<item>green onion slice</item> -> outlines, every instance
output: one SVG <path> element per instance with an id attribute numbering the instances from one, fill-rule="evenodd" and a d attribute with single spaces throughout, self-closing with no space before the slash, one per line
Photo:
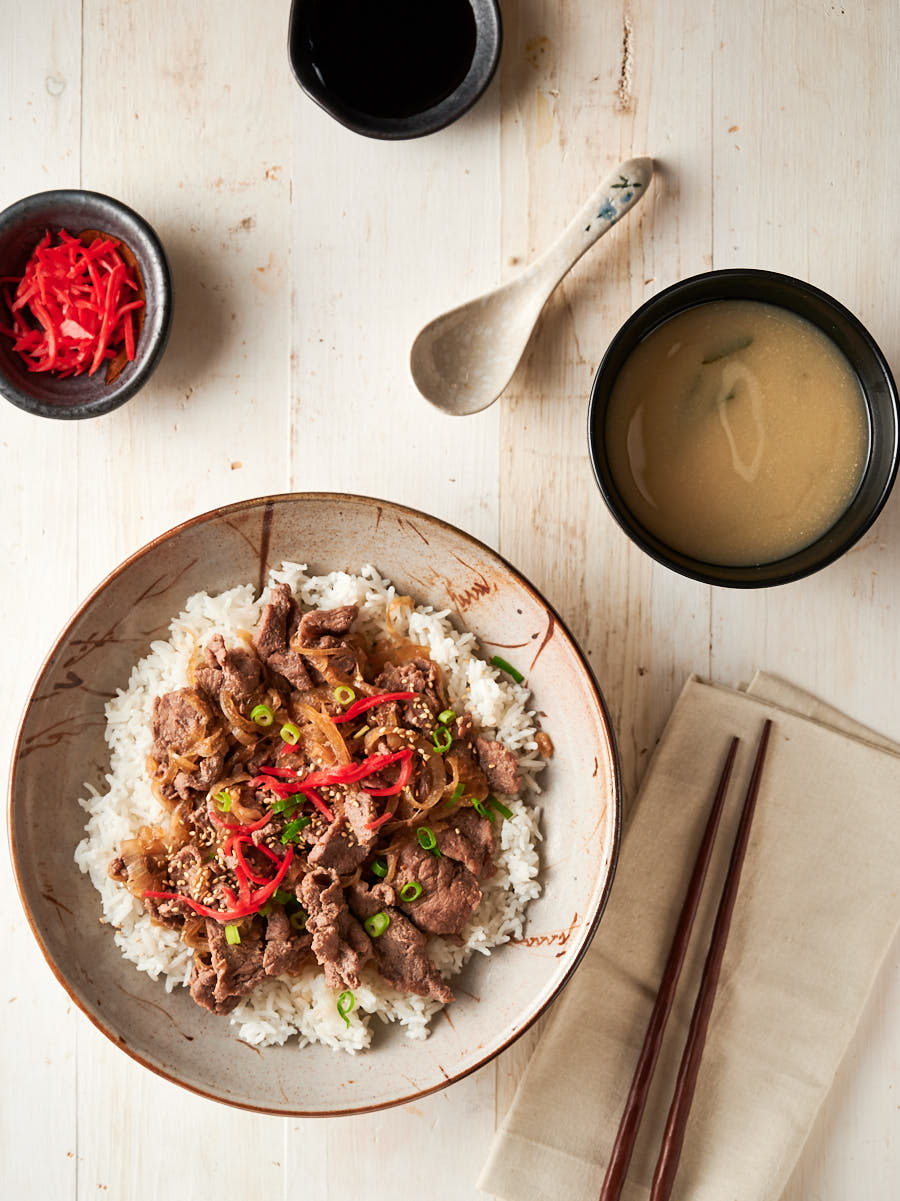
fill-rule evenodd
<path id="1" fill-rule="evenodd" d="M 450 709 L 446 709 L 438 715 L 438 721 L 444 725 L 449 725 L 457 716 L 454 710 Z"/>
<path id="2" fill-rule="evenodd" d="M 290 926 L 297 932 L 303 932 L 306 928 L 308 917 L 308 913 L 300 906 L 297 911 L 290 916 L 289 921 Z"/>
<path id="3" fill-rule="evenodd" d="M 367 724 L 362 727 L 354 734 L 352 735 L 352 739 L 357 739 L 363 736 L 370 731 L 370 726 Z"/>
<path id="4" fill-rule="evenodd" d="M 339 1014 L 349 1029 L 351 1023 L 348 1015 L 352 1012 L 355 1004 L 355 997 L 352 991 L 346 990 L 338 997 L 336 1007 Z"/>
<path id="5" fill-rule="evenodd" d="M 339 685 L 333 689 L 333 695 L 336 701 L 343 706 L 347 706 L 353 702 L 356 698 L 356 694 L 353 688 L 345 685 Z"/>
<path id="6" fill-rule="evenodd" d="M 492 812 L 486 808 L 484 802 L 472 797 L 471 805 L 477 813 L 493 822 L 494 816 Z"/>
<path id="7" fill-rule="evenodd" d="M 366 931 L 371 937 L 376 938 L 382 935 L 387 929 L 390 923 L 390 917 L 385 911 L 381 911 L 366 919 L 364 923 L 364 927 Z"/>
<path id="8" fill-rule="evenodd" d="M 439 857 L 441 853 L 437 848 L 437 841 L 433 830 L 427 826 L 420 826 L 417 831 L 417 837 L 419 844 L 424 850 L 429 851 Z"/>
<path id="9" fill-rule="evenodd" d="M 278 903 L 283 905 L 291 901 L 295 900 L 294 894 L 291 890 L 283 888 L 279 886 L 275 891 L 273 895 L 273 900 Z"/>
<path id="10" fill-rule="evenodd" d="M 286 844 L 295 841 L 296 837 L 303 828 L 310 823 L 311 819 L 307 816 L 301 816 L 287 824 L 282 832 L 281 839 L 282 844 Z"/>
<path id="11" fill-rule="evenodd" d="M 270 899 L 259 908 L 258 913 L 266 918 L 272 913 L 273 903 Z"/>
<path id="12" fill-rule="evenodd" d="M 409 903 L 417 899 L 421 894 L 423 890 L 421 883 L 417 881 L 408 881 L 400 890 L 399 894 L 402 901 Z"/>
<path id="13" fill-rule="evenodd" d="M 237 925 L 233 924 L 227 924 L 225 927 L 225 935 L 226 943 L 230 945 L 239 945 L 241 942 L 241 936 Z"/>
<path id="14" fill-rule="evenodd" d="M 251 720 L 256 724 L 264 728 L 272 725 L 274 721 L 274 714 L 272 710 L 268 705 L 262 704 L 258 704 L 252 710 L 250 716 Z"/>
<path id="15" fill-rule="evenodd" d="M 272 812 L 276 814 L 281 813 L 289 814 L 305 801 L 305 795 L 298 792 L 287 797 L 278 799 L 273 802 L 271 806 Z"/>
<path id="16" fill-rule="evenodd" d="M 457 785 L 446 804 L 449 805 L 454 805 L 460 800 L 464 791 L 464 785 L 461 780 Z"/>
<path id="17" fill-rule="evenodd" d="M 500 656 L 495 656 L 490 660 L 491 665 L 506 673 L 517 683 L 521 683 L 525 676 Z"/>
<path id="18" fill-rule="evenodd" d="M 485 803 L 497 811 L 504 818 L 508 820 L 512 818 L 513 815 L 510 809 L 492 795 L 487 798 Z"/>
<path id="19" fill-rule="evenodd" d="M 439 725 L 433 732 L 432 739 L 435 750 L 442 754 L 449 750 L 453 740 L 451 732 L 444 725 Z"/>
<path id="20" fill-rule="evenodd" d="M 226 813 L 230 811 L 232 806 L 232 798 L 230 793 L 226 789 L 214 794 L 214 798 L 217 810 L 221 812 Z"/>
<path id="21" fill-rule="evenodd" d="M 371 869 L 374 875 L 380 878 L 384 878 L 386 875 L 388 870 L 388 866 L 385 860 L 380 858 L 374 860 L 371 865 Z"/>
<path id="22" fill-rule="evenodd" d="M 300 729 L 294 723 L 286 723 L 281 727 L 280 734 L 283 741 L 288 744 L 294 746 L 299 742 L 301 735 Z"/>

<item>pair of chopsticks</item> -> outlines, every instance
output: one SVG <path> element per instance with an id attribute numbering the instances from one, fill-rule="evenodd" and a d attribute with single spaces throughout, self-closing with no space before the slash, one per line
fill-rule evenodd
<path id="1" fill-rule="evenodd" d="M 754 813 L 772 724 L 768 719 L 764 725 L 735 840 L 672 1099 L 650 1193 L 650 1201 L 666 1201 L 670 1197 L 678 1165 L 718 981 Z M 598 1201 L 617 1201 L 623 1187 L 639 1125 L 642 1116 L 699 903 L 740 739 L 733 737 L 695 863 L 659 989 Z"/>

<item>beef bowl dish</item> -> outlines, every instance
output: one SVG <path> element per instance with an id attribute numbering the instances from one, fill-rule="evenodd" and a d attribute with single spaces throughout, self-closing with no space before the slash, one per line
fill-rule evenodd
<path id="1" fill-rule="evenodd" d="M 17 879 L 28 917 L 51 967 L 88 1017 L 135 1058 L 180 1084 L 222 1101 L 279 1113 L 336 1114 L 400 1103 L 456 1080 L 494 1056 L 533 1021 L 562 987 L 591 939 L 611 883 L 619 834 L 619 796 L 613 739 L 598 687 L 561 621 L 526 581 L 485 546 L 430 517 L 368 498 L 303 494 L 263 499 L 209 513 L 166 534 L 123 565 L 85 603 L 50 654 L 24 715 L 11 784 L 11 832 Z M 45 779 L 57 780 L 61 808 L 54 838 L 47 842 Z"/>

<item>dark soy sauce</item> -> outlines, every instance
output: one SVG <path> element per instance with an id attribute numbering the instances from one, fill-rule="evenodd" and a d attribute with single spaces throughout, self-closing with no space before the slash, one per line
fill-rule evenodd
<path id="1" fill-rule="evenodd" d="M 451 94 L 466 76 L 473 58 L 476 41 L 476 24 L 470 0 L 309 0 L 295 30 L 323 85 L 336 98 L 360 112 L 381 118 L 406 118 L 427 111 Z"/>

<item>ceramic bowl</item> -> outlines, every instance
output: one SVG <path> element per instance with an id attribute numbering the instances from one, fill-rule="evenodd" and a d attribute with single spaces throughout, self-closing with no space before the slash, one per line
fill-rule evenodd
<path id="1" fill-rule="evenodd" d="M 820 289 L 798 279 L 768 271 L 738 268 L 709 272 L 683 280 L 654 296 L 629 318 L 614 337 L 596 373 L 591 394 L 588 421 L 589 450 L 595 478 L 610 512 L 627 535 L 654 559 L 682 575 L 708 584 L 744 588 L 765 587 L 793 582 L 824 568 L 849 550 L 874 522 L 887 500 L 896 476 L 900 454 L 900 399 L 887 362 L 871 335 L 852 313 Z M 673 548 L 655 536 L 629 510 L 617 486 L 607 456 L 605 429 L 607 408 L 616 377 L 633 349 L 662 323 L 696 305 L 726 299 L 744 299 L 776 305 L 789 310 L 818 326 L 846 356 L 858 379 L 867 409 L 869 429 L 869 454 L 859 485 L 848 507 L 831 528 L 808 546 L 778 561 L 741 566 L 703 562 Z"/>
<path id="2" fill-rule="evenodd" d="M 383 501 L 335 494 L 283 495 L 240 503 L 195 518 L 154 540 L 115 570 L 79 608 L 50 652 L 27 704 L 15 749 L 10 794 L 11 847 L 18 887 L 31 927 L 56 977 L 94 1024 L 136 1060 L 174 1082 L 210 1098 L 259 1111 L 306 1116 L 359 1112 L 402 1103 L 458 1080 L 510 1045 L 554 999 L 578 964 L 598 924 L 610 888 L 619 840 L 621 808 L 614 738 L 602 697 L 587 663 L 560 618 L 527 580 L 488 547 L 436 518 Z M 373 1047 L 354 1057 L 318 1046 L 253 1048 L 237 1040 L 238 1027 L 195 1006 L 184 988 L 169 994 L 119 955 L 111 927 L 100 924 L 98 896 L 72 859 L 86 820 L 78 801 L 87 782 L 100 789 L 108 766 L 103 701 L 126 684 L 132 667 L 196 590 L 218 591 L 249 580 L 260 587 L 269 566 L 298 560 L 317 573 L 372 563 L 414 600 L 457 612 L 459 625 L 477 633 L 484 654 L 506 656 L 525 671 L 541 720 L 556 748 L 542 781 L 542 896 L 529 906 L 524 937 L 484 957 L 476 954 L 454 983 L 458 999 L 425 1042 L 408 1040 L 399 1028 L 376 1023 Z M 60 800 L 47 824 L 47 780 Z"/>
<path id="3" fill-rule="evenodd" d="M 0 276 L 21 276 L 33 250 L 48 228 L 53 233 L 62 228 L 73 234 L 94 229 L 122 241 L 137 261 L 144 288 L 145 307 L 132 361 L 126 363 L 113 382 L 107 384 L 105 367 L 95 373 L 60 379 L 52 373 L 29 372 L 20 356 L 13 351 L 11 339 L 0 335 L 0 394 L 17 407 L 39 416 L 70 420 L 104 415 L 125 403 L 146 383 L 160 361 L 168 339 L 172 312 L 172 289 L 168 260 L 159 238 L 145 219 L 120 201 L 99 193 L 76 189 L 47 191 L 26 197 L 0 212 Z"/>
<path id="4" fill-rule="evenodd" d="M 466 74 L 450 94 L 424 110 L 403 116 L 375 115 L 355 107 L 327 84 L 312 54 L 306 35 L 304 16 L 319 0 L 292 0 L 288 48 L 292 71 L 302 90 L 317 104 L 345 127 L 365 136 L 386 140 L 410 139 L 433 133 L 450 125 L 470 109 L 486 90 L 496 70 L 502 49 L 502 22 L 498 0 L 469 0 L 475 24 L 475 44 L 473 56 Z"/>

